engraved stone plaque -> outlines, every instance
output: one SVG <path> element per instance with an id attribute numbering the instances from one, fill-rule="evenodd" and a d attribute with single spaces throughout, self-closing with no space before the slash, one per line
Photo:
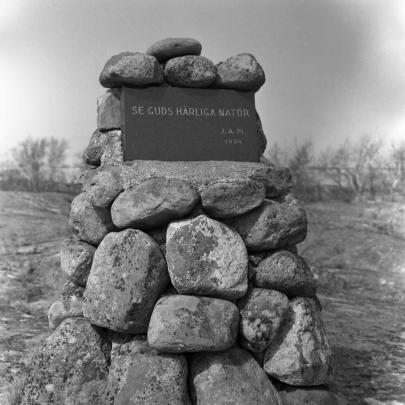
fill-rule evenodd
<path id="1" fill-rule="evenodd" d="M 259 162 L 259 142 L 257 133 L 254 97 L 254 93 L 230 90 L 208 89 L 197 89 L 163 86 L 161 87 L 135 88 L 124 88 L 121 96 L 122 122 L 124 145 L 124 157 L 126 161 L 133 160 L 194 161 L 219 160 Z"/>

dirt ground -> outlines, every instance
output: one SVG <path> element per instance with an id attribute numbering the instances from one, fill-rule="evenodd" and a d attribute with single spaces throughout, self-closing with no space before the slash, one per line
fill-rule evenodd
<path id="1" fill-rule="evenodd" d="M 345 396 L 351 404 L 401 404 L 405 402 L 405 204 L 383 203 L 352 205 L 341 203 L 318 203 L 306 205 L 309 223 L 307 240 L 299 246 L 300 253 L 307 259 L 318 279 L 320 300 L 323 306 L 323 316 L 335 356 L 336 390 Z M 0 192 L 0 403 L 5 403 L 11 386 L 18 384 L 19 377 L 24 375 L 25 368 L 32 350 L 48 332 L 46 313 L 51 303 L 58 297 L 64 278 L 60 271 L 59 252 L 61 242 L 69 233 L 67 222 L 72 196 L 53 193 L 36 194 L 17 192 Z"/>

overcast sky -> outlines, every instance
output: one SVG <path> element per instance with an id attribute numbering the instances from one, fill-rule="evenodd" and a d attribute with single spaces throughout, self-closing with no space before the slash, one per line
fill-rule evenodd
<path id="1" fill-rule="evenodd" d="M 252 52 L 264 68 L 268 80 L 256 96 L 256 102 L 269 143 L 276 142 L 286 147 L 300 140 L 312 139 L 318 148 L 333 145 L 345 137 L 356 138 L 367 132 L 394 141 L 405 140 L 405 0 L 159 0 L 0 0 L 0 99 L 1 147 L 4 152 L 29 135 L 34 137 L 49 136 L 64 137 L 69 141 L 71 153 L 82 152 L 96 125 L 96 98 L 104 91 L 98 82 L 98 76 L 106 60 L 112 55 L 126 50 L 143 52 L 152 43 L 164 37 L 194 37 L 202 42 L 202 54 L 216 63 L 240 52 Z"/>

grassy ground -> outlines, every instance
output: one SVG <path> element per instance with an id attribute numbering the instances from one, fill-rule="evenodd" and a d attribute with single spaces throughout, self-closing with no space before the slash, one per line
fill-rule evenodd
<path id="1" fill-rule="evenodd" d="M 398 404 L 405 403 L 405 268 L 405 204 L 373 204 L 351 205 L 343 203 L 307 204 L 309 226 L 307 240 L 298 247 L 318 277 L 320 299 L 323 305 L 323 316 L 336 358 L 336 389 L 349 399 L 349 404 Z M 59 251 L 61 242 L 69 233 L 67 222 L 70 206 L 71 196 L 53 193 L 34 194 L 26 193 L 0 192 L 0 404 L 11 402 L 7 397 L 20 385 L 19 377 L 23 375 L 32 349 L 48 332 L 46 313 L 50 305 L 56 298 L 64 281 L 59 264 Z"/>

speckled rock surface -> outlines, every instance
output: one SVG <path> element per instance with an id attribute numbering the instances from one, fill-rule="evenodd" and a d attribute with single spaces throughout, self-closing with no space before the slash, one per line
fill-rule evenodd
<path id="1" fill-rule="evenodd" d="M 262 369 L 250 354 L 242 349 L 235 347 L 230 350 L 218 353 L 199 353 L 191 355 L 190 368 L 190 391 L 193 403 L 201 405 L 245 405 L 249 404 L 262 405 L 283 405 L 276 390 Z"/>
<path id="2" fill-rule="evenodd" d="M 262 68 L 253 55 L 246 53 L 242 53 L 227 59 L 227 60 L 216 65 L 217 69 L 217 77 L 215 85 L 220 88 L 227 88 L 248 91 L 258 91 L 265 81 L 265 75 Z"/>
<path id="3" fill-rule="evenodd" d="M 274 344 L 266 350 L 264 364 L 264 370 L 271 376 L 285 383 L 296 386 L 311 386 L 328 384 L 332 371 L 332 352 L 327 339 L 320 313 L 317 303 L 312 299 L 299 297 L 290 301 L 289 320 L 285 323 Z"/>
<path id="4" fill-rule="evenodd" d="M 171 59 L 166 63 L 164 73 L 165 79 L 174 86 L 185 87 L 192 87 L 201 88 L 210 86 L 216 80 L 216 68 L 212 61 L 205 57 L 194 55 L 188 55 Z"/>
<path id="5" fill-rule="evenodd" d="M 310 269 L 302 257 L 286 250 L 281 250 L 270 254 L 261 261 L 255 269 L 253 279 L 254 286 L 276 290 L 286 293 L 289 297 L 300 296 L 314 297 L 316 293 L 316 281 Z"/>
<path id="6" fill-rule="evenodd" d="M 156 42 L 150 46 L 146 52 L 148 54 L 156 57 L 160 62 L 164 62 L 169 59 L 181 56 L 188 55 L 200 55 L 201 53 L 202 47 L 201 43 L 197 40 L 190 38 L 166 38 Z"/>
<path id="7" fill-rule="evenodd" d="M 182 218 L 188 215 L 193 209 L 200 199 L 199 195 L 195 189 L 190 186 L 187 182 L 176 179 L 168 179 L 164 177 L 160 177 L 145 181 L 139 185 L 124 191 L 116 198 L 111 208 L 111 214 L 113 223 L 119 228 L 125 228 L 130 227 L 138 229 L 149 229 L 163 226 L 172 220 Z"/>
<path id="8" fill-rule="evenodd" d="M 232 300 L 242 297 L 246 293 L 248 284 L 247 269 L 248 260 L 246 248 L 240 236 L 234 231 L 223 224 L 204 215 L 200 215 L 194 219 L 174 222 L 168 226 L 166 241 L 166 257 L 170 278 L 173 285 L 179 293 L 218 297 Z"/>
<path id="9" fill-rule="evenodd" d="M 292 181 L 290 173 L 288 169 L 276 169 L 264 163 L 219 161 L 194 161 L 186 162 L 156 161 L 137 160 L 115 165 L 106 165 L 99 169 L 86 171 L 77 182 L 82 183 L 85 190 L 89 188 L 93 181 L 95 174 L 101 171 L 109 171 L 116 174 L 119 177 L 124 189 L 128 189 L 143 182 L 152 178 L 160 177 L 173 178 L 189 182 L 193 187 L 200 191 L 209 185 L 224 182 L 242 182 L 248 180 L 255 181 L 264 185 L 266 192 L 266 197 L 270 198 L 282 195 L 288 192 L 292 186 Z"/>
<path id="10" fill-rule="evenodd" d="M 168 278 L 165 260 L 156 242 L 146 234 L 138 230 L 129 230 L 111 233 L 106 236 L 96 251 L 85 291 L 85 302 L 83 308 L 84 314 L 93 324 L 120 332 L 137 334 L 146 332 L 153 307 L 160 294 L 165 290 L 168 284 Z"/>
<path id="11" fill-rule="evenodd" d="M 98 245 L 107 233 L 111 232 L 115 229 L 111 221 L 109 209 L 94 207 L 91 203 L 85 193 L 81 193 L 73 199 L 71 206 L 70 218 L 69 222 L 71 226 L 77 234 L 79 238 L 83 241 L 93 245 Z"/>
<path id="12" fill-rule="evenodd" d="M 324 388 L 306 388 L 286 387 L 281 390 L 279 390 L 279 394 L 282 400 L 284 405 L 300 405 L 304 404 L 313 405 L 347 405 L 346 401 L 340 398 L 335 394 Z"/>
<path id="13" fill-rule="evenodd" d="M 231 302 L 214 298 L 179 295 L 170 295 L 161 298 L 157 303 L 151 317 L 148 332 L 148 342 L 150 346 L 160 351 L 173 353 L 207 351 L 220 351 L 231 347 L 235 342 L 237 334 L 239 315 L 237 307 Z"/>
<path id="14" fill-rule="evenodd" d="M 107 132 L 103 132 L 96 130 L 92 135 L 90 139 L 89 144 L 83 155 L 83 159 L 86 164 L 95 166 L 99 166 L 102 164 L 112 164 L 121 163 L 124 161 L 124 157 L 122 141 L 121 130 L 112 130 Z"/>
<path id="15" fill-rule="evenodd" d="M 249 251 L 257 251 L 282 248 L 287 245 L 298 243 L 304 240 L 306 236 L 307 224 L 305 211 L 302 204 L 296 199 L 290 195 L 288 195 L 280 201 L 267 200 L 258 208 L 242 216 L 225 220 L 226 223 L 238 231 L 242 237 Z"/>
<path id="16" fill-rule="evenodd" d="M 90 202 L 96 207 L 106 208 L 110 206 L 116 197 L 122 190 L 122 185 L 119 178 L 114 173 L 106 171 L 101 171 L 96 173 L 94 177 L 92 183 L 87 190 L 86 193 Z"/>
<path id="17" fill-rule="evenodd" d="M 138 404 L 159 405 L 157 404 L 191 405 L 187 386 L 188 368 L 186 358 L 180 354 L 161 354 L 150 348 L 144 338 L 138 336 L 128 342 L 113 344 L 111 355 L 111 365 L 108 380 L 108 396 L 110 403 L 116 405 Z"/>
<path id="18" fill-rule="evenodd" d="M 238 302 L 238 306 L 240 313 L 240 322 L 239 326 L 240 334 L 239 340 L 241 345 L 247 349 L 254 352 L 263 352 L 274 340 L 284 319 L 287 314 L 289 305 L 287 296 L 277 291 L 258 288 L 253 288 L 249 290 L 247 295 Z"/>
<path id="19" fill-rule="evenodd" d="M 255 181 L 248 180 L 246 181 L 222 182 L 212 184 L 201 190 L 201 200 L 202 206 L 205 212 L 212 217 L 217 218 L 227 218 L 241 215 L 261 205 L 265 198 L 265 189 L 263 184 Z"/>
<path id="20" fill-rule="evenodd" d="M 72 317 L 83 317 L 83 311 L 82 307 L 83 299 L 76 299 L 74 296 L 70 301 L 68 307 L 64 302 L 59 300 L 54 302 L 51 306 L 48 312 L 48 317 L 49 329 L 54 330 L 64 319 Z"/>
<path id="21" fill-rule="evenodd" d="M 93 258 L 95 251 L 95 247 L 87 243 L 71 238 L 64 241 L 62 245 L 60 254 L 61 258 L 61 268 L 68 277 L 71 280 L 82 286 L 86 285 L 88 274 L 89 274 Z"/>
<path id="22" fill-rule="evenodd" d="M 39 404 L 48 405 L 59 404 L 96 405 L 98 402 L 90 402 L 88 397 L 87 402 L 83 402 L 83 393 L 88 392 L 88 387 L 106 378 L 108 373 L 108 365 L 106 357 L 108 353 L 108 344 L 85 318 L 70 318 L 63 321 L 61 325 L 48 337 L 42 341 L 31 362 L 25 384 L 22 404 L 26 405 Z"/>
<path id="23" fill-rule="evenodd" d="M 99 81 L 102 86 L 107 88 L 127 86 L 143 86 L 159 84 L 163 82 L 163 72 L 157 59 L 153 56 L 135 52 L 124 52 L 117 55 L 112 56 L 106 63 L 100 75 Z"/>
<path id="24" fill-rule="evenodd" d="M 116 129 L 121 129 L 121 116 L 120 93 L 120 89 L 115 88 L 107 90 L 104 94 L 97 99 L 97 128 L 101 131 L 106 131 Z"/>

